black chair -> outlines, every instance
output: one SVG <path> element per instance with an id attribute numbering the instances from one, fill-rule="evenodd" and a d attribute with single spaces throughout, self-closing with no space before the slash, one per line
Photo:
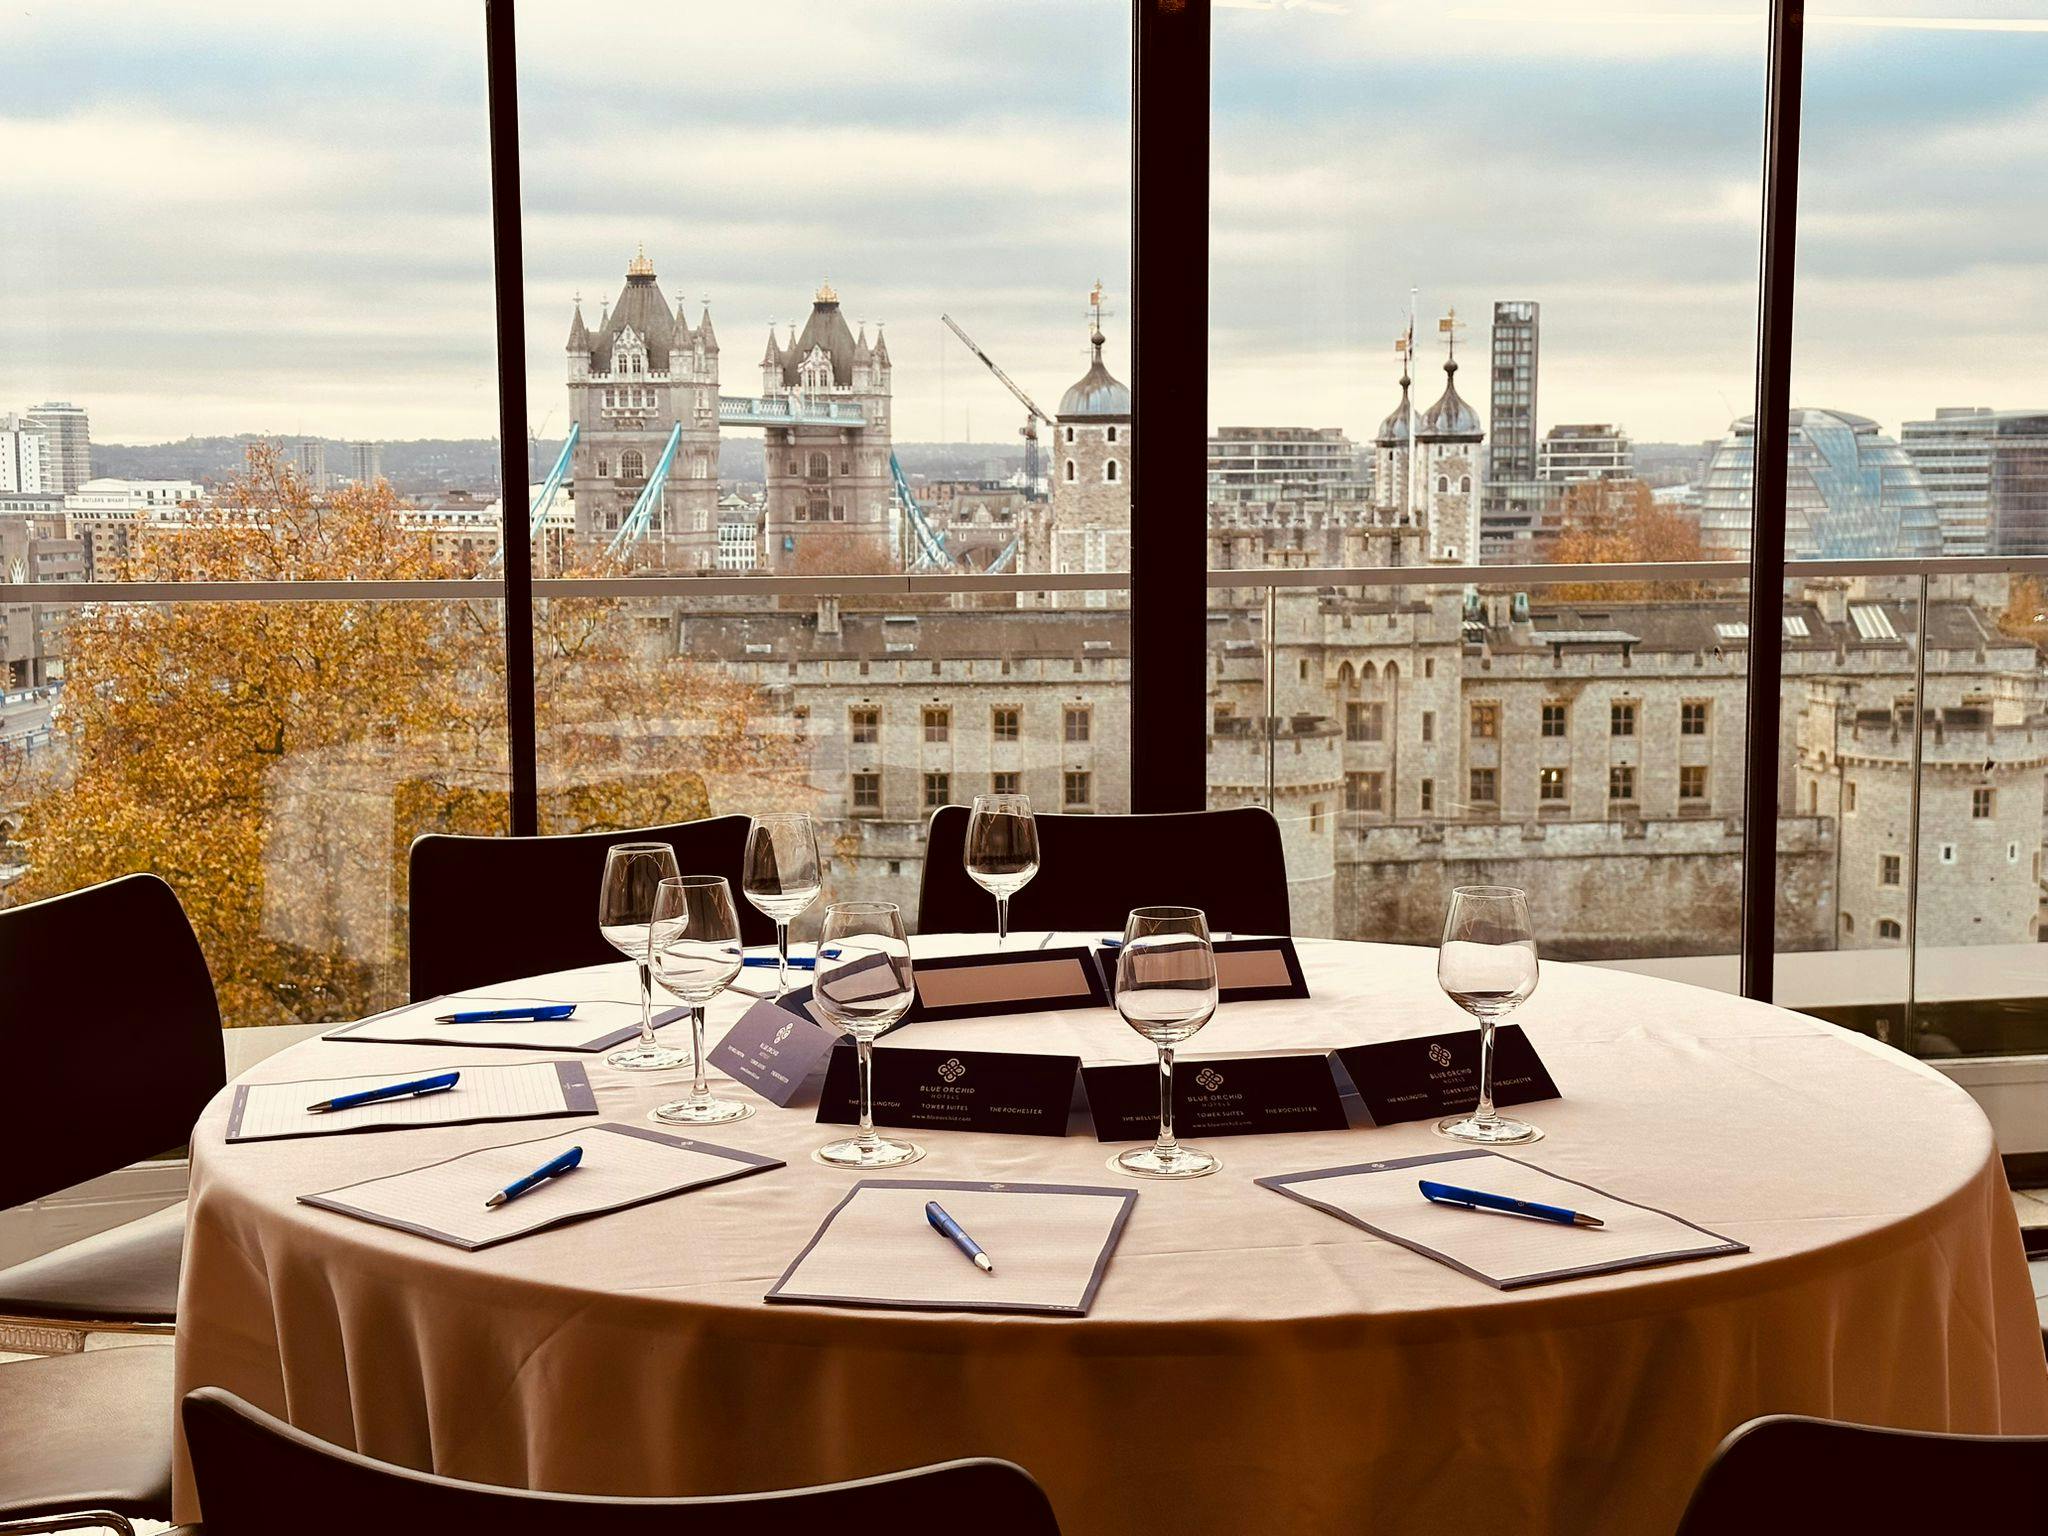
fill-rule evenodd
<path id="1" fill-rule="evenodd" d="M 1009 902 L 1010 929 L 1122 931 L 1129 911 L 1139 905 L 1172 904 L 1202 908 L 1214 933 L 1286 934 L 1291 931 L 1285 858 L 1278 823 L 1264 807 L 1243 807 L 1175 814 L 1135 815 L 1040 814 L 1036 817 L 1042 864 L 1036 876 Z M 919 897 L 918 931 L 925 933 L 994 931 L 994 901 L 964 871 L 963 856 L 970 810 L 946 805 L 931 814 Z"/>
<path id="2" fill-rule="evenodd" d="M 1044 1491 L 1022 1467 L 996 1459 L 961 1460 L 860 1480 L 780 1492 L 675 1498 L 614 1498 L 523 1491 L 457 1480 L 397 1467 L 320 1441 L 218 1388 L 199 1388 L 184 1398 L 183 1420 L 206 1536 L 358 1536 L 377 1525 L 400 1531 L 482 1529 L 496 1536 L 633 1536 L 753 1536 L 765 1531 L 874 1528 L 900 1536 L 950 1536 L 967 1529 L 979 1536 L 1058 1536 L 1058 1526 Z"/>
<path id="3" fill-rule="evenodd" d="M 774 925 L 740 894 L 749 817 L 734 815 L 639 830 L 518 838 L 424 834 L 410 849 L 409 896 L 410 996 L 420 1000 L 529 975 L 620 960 L 620 955 L 597 931 L 597 905 L 607 851 L 620 842 L 666 842 L 675 849 L 681 873 L 722 874 L 731 882 L 745 943 L 765 945 L 774 941 Z"/>
<path id="4" fill-rule="evenodd" d="M 159 1341 L 0 1365 L 0 1533 L 102 1526 L 132 1534 L 131 1519 L 170 1520 L 174 1349 Z"/>
<path id="5" fill-rule="evenodd" d="M 135 875 L 0 913 L 0 1056 L 17 1086 L 0 1121 L 0 1208 L 11 1207 L 185 1145 L 198 1114 L 226 1081 L 218 1003 L 199 944 L 172 889 L 153 875 Z M 77 1331 L 106 1326 L 166 1328 L 175 1318 L 184 1216 L 183 1203 L 0 1271 L 0 1317 L 60 1324 Z"/>
<path id="6" fill-rule="evenodd" d="M 1817 1531 L 1853 1531 L 1859 1536 L 1923 1536 L 1926 1532 L 1965 1529 L 2039 1529 L 2043 1487 L 2048 1487 L 2048 1437 L 1970 1435 L 1897 1430 L 1790 1415 L 1759 1416 L 1737 1428 L 1719 1445 L 1681 1520 L 1678 1536 L 1807 1536 Z M 2015 1524 L 2003 1524 L 1999 1512 L 2031 1511 Z"/>

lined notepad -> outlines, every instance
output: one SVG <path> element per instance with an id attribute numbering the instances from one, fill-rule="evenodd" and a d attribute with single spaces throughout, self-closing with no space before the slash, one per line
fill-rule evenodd
<path id="1" fill-rule="evenodd" d="M 1499 1153 L 1468 1149 L 1258 1179 L 1254 1181 L 1503 1290 L 1674 1262 L 1748 1252 L 1747 1247 L 1668 1213 L 1631 1202 Z M 1435 1203 L 1422 1196 L 1418 1187 L 1422 1178 L 1577 1211 L 1602 1219 L 1604 1227 L 1589 1228 Z"/>
<path id="2" fill-rule="evenodd" d="M 299 1197 L 303 1203 L 402 1230 L 472 1251 L 587 1218 L 784 1166 L 780 1160 L 643 1127 L 607 1122 L 473 1152 L 402 1173 Z M 573 1145 L 584 1151 L 579 1167 L 493 1209 L 485 1206 L 487 1198 L 559 1156 Z"/>
<path id="3" fill-rule="evenodd" d="M 1122 1188 L 925 1181 L 864 1180 L 857 1183 L 769 1292 L 766 1301 L 874 1308 L 1084 1314 L 1088 1311 L 1137 1193 Z M 980 1245 L 995 1267 L 987 1274 L 927 1222 L 925 1204 L 935 1199 Z"/>
<path id="4" fill-rule="evenodd" d="M 640 1007 L 637 1001 L 496 995 L 481 992 L 452 995 L 397 1009 L 328 1032 L 323 1039 L 345 1041 L 601 1052 L 622 1045 L 640 1033 Z M 440 1024 L 437 1017 L 462 1012 L 560 1004 L 574 1001 L 575 1011 L 568 1019 L 507 1021 L 464 1024 Z M 685 1008 L 672 1007 L 653 1014 L 656 1028 L 688 1015 Z"/>
<path id="5" fill-rule="evenodd" d="M 505 1065 L 436 1065 L 404 1071 L 291 1082 L 237 1085 L 231 1105 L 226 1140 L 235 1142 L 471 1123 L 596 1114 L 595 1097 L 581 1062 L 543 1061 Z M 328 1113 L 311 1113 L 308 1105 L 362 1090 L 420 1079 L 451 1070 L 459 1070 L 459 1083 L 451 1090 L 382 1101 Z"/>

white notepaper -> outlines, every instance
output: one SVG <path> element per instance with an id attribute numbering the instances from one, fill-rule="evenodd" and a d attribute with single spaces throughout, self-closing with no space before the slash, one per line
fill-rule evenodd
<path id="1" fill-rule="evenodd" d="M 241 1085 L 230 1113 L 229 1142 L 403 1127 L 416 1127 L 594 1112 L 595 1106 L 581 1063 L 546 1060 L 506 1065 L 433 1066 L 412 1070 L 303 1081 Z M 362 1090 L 432 1077 L 452 1070 L 461 1073 L 455 1088 L 322 1113 L 312 1112 L 308 1106 Z"/>
<path id="2" fill-rule="evenodd" d="M 1085 1313 L 1135 1196 L 1133 1191 L 1085 1187 L 862 1181 L 835 1211 L 769 1294 L 768 1300 L 872 1307 Z M 928 1223 L 924 1206 L 934 1200 L 979 1244 L 995 1268 L 988 1274 Z"/>
<path id="3" fill-rule="evenodd" d="M 1450 1152 L 1261 1179 L 1257 1182 L 1498 1287 L 1509 1288 L 1681 1260 L 1745 1252 L 1747 1247 L 1668 1213 L 1630 1202 L 1507 1156 L 1483 1150 Z M 1516 1215 L 1436 1203 L 1422 1196 L 1418 1184 L 1424 1179 L 1581 1212 L 1603 1220 L 1602 1228 L 1572 1226 Z"/>
<path id="4" fill-rule="evenodd" d="M 300 1197 L 302 1202 L 473 1250 L 544 1229 L 783 1165 L 776 1159 L 716 1146 L 650 1128 L 602 1122 L 535 1139 L 484 1149 L 408 1171 Z M 573 1145 L 584 1151 L 578 1167 L 496 1207 L 486 1207 L 486 1199 L 566 1152 Z"/>

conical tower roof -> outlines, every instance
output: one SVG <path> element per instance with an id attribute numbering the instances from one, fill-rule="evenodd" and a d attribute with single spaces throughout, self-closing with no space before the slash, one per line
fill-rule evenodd
<path id="1" fill-rule="evenodd" d="M 1455 374 L 1459 367 L 1453 354 L 1445 363 L 1446 383 L 1444 393 L 1422 416 L 1417 425 L 1416 436 L 1421 441 L 1460 441 L 1479 442 L 1483 437 L 1483 429 L 1477 414 L 1459 395 L 1455 386 Z"/>
<path id="2" fill-rule="evenodd" d="M 1087 373 L 1063 394 L 1057 414 L 1061 421 L 1103 418 L 1126 419 L 1132 416 L 1132 399 L 1129 389 L 1109 372 L 1103 360 L 1104 334 L 1098 329 L 1091 331 L 1092 363 Z"/>
<path id="3" fill-rule="evenodd" d="M 1404 364 L 1400 382 L 1400 400 L 1395 410 L 1381 422 L 1374 440 L 1378 446 L 1392 448 L 1406 446 L 1410 440 L 1412 403 L 1410 397 L 1411 379 Z"/>
<path id="4" fill-rule="evenodd" d="M 609 367 L 613 344 L 622 329 L 629 326 L 646 344 L 650 371 L 667 372 L 677 321 L 658 285 L 652 263 L 642 253 L 629 265 L 626 286 L 591 340 L 593 366 L 601 371 Z"/>
<path id="5" fill-rule="evenodd" d="M 583 318 L 579 299 L 575 306 L 571 329 L 564 350 L 586 352 L 590 350 L 591 344 L 590 334 Z"/>

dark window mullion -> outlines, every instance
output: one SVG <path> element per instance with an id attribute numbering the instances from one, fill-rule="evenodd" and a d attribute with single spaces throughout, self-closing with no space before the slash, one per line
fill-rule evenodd
<path id="1" fill-rule="evenodd" d="M 510 779 L 509 831 L 519 837 L 538 833 L 537 753 L 533 629 L 533 592 L 526 496 L 528 484 L 528 413 L 523 306 L 523 250 L 516 77 L 516 29 L 512 0 L 486 0 L 485 11 L 499 411 L 502 567 L 504 583 L 505 678 Z"/>
<path id="2" fill-rule="evenodd" d="M 1206 446 L 1207 442 L 1211 7 L 1208 0 L 1135 0 L 1133 147 L 1133 389 L 1130 760 L 1132 809 L 1143 812 L 1196 810 L 1206 802 Z"/>
<path id="3" fill-rule="evenodd" d="M 1741 920 L 1741 991 L 1744 996 L 1769 1001 L 1774 991 L 1777 804 L 1781 715 L 1785 526 L 1804 0 L 1774 0 L 1771 7 L 1765 135 L 1758 359 L 1752 489 L 1743 885 Z"/>

